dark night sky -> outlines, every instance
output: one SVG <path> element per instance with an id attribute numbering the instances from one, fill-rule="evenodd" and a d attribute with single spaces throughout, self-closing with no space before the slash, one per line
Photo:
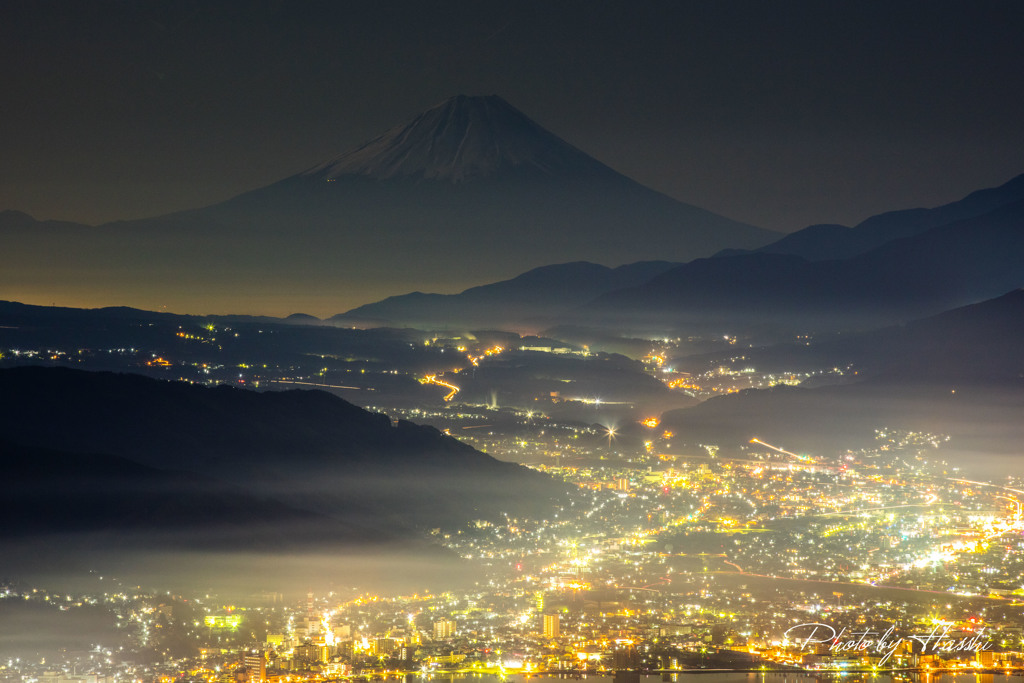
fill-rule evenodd
<path id="1" fill-rule="evenodd" d="M 547 128 L 629 176 L 682 200 L 764 227 L 790 231 L 814 222 L 854 222 L 886 209 L 936 205 L 1024 172 L 1024 2 L 767 2 L 745 2 L 546 2 L 255 2 L 6 2 L 0 10 L 0 74 L 5 104 L 0 110 L 0 208 L 17 208 L 37 217 L 100 222 L 204 205 L 282 178 L 347 150 L 455 93 L 501 95 Z"/>

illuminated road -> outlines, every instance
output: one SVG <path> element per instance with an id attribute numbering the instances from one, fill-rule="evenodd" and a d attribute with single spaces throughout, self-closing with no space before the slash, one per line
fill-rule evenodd
<path id="1" fill-rule="evenodd" d="M 750 440 L 750 443 L 755 443 L 766 447 L 777 452 L 794 457 L 802 461 L 806 461 L 810 459 L 809 456 L 803 456 L 785 450 L 762 441 L 756 437 Z"/>
<path id="2" fill-rule="evenodd" d="M 840 511 L 825 513 L 818 515 L 822 517 L 831 516 L 849 516 L 864 513 L 906 508 L 925 507 L 939 504 L 939 497 L 935 494 L 928 494 L 928 499 L 921 503 L 905 504 L 858 509 L 846 511 Z"/>
<path id="3" fill-rule="evenodd" d="M 460 388 L 450 383 L 444 381 L 437 378 L 437 375 L 427 375 L 424 379 L 424 383 L 432 384 L 449 389 L 449 393 L 442 398 L 446 402 L 450 402 L 455 395 L 460 391 Z"/>
<path id="4" fill-rule="evenodd" d="M 427 384 L 431 384 L 443 387 L 450 391 L 443 398 L 443 402 L 449 402 L 458 394 L 461 388 L 451 383 L 438 378 L 438 373 L 426 375 L 422 381 Z M 504 347 L 499 346 L 495 346 L 484 350 L 478 357 L 467 353 L 467 359 L 473 367 L 478 367 L 479 361 L 485 358 L 495 356 L 505 351 Z M 456 369 L 455 374 L 462 369 Z"/>
<path id="5" fill-rule="evenodd" d="M 375 391 L 375 388 L 366 388 L 353 386 L 339 385 L 301 381 L 285 380 L 269 380 L 270 383 L 296 385 L 302 385 L 318 387 L 353 390 L 360 390 Z"/>
<path id="6" fill-rule="evenodd" d="M 1017 494 L 1024 494 L 1024 491 L 992 483 L 953 478 L 946 478 L 950 481 L 988 487 L 1001 489 L 1004 491 Z M 1021 501 L 1015 497 L 1011 496 L 997 496 L 1011 501 L 1016 504 L 1017 511 L 1014 518 L 1020 519 L 1024 514 Z"/>

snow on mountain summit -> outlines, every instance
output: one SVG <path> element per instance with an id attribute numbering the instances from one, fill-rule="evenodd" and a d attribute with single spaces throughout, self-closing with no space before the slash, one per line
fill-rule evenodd
<path id="1" fill-rule="evenodd" d="M 395 128 L 349 153 L 308 170 L 301 175 L 330 179 L 354 175 L 379 179 L 416 179 L 439 180 L 458 183 L 477 178 L 486 178 L 505 171 L 525 171 L 547 175 L 608 173 L 612 170 L 546 130 L 497 95 L 474 97 L 458 95 L 422 113 L 407 124 Z"/>

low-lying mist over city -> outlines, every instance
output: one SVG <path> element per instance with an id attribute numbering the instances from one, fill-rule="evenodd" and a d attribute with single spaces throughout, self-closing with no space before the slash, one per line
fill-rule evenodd
<path id="1" fill-rule="evenodd" d="M 1022 683 L 1024 679 L 1024 205 L 1024 8 L 1010 2 L 855 4 L 802 2 L 496 3 L 57 2 L 0 8 L 0 66 L 7 102 L 0 115 L 0 683 L 134 683 L 547 682 L 568 677 L 611 683 L 676 683 L 699 674 L 705 683 Z"/>

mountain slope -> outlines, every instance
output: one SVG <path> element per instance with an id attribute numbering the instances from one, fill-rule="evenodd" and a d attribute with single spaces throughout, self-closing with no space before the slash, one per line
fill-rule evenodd
<path id="1" fill-rule="evenodd" d="M 937 315 L 903 324 L 865 332 L 836 334 L 806 342 L 780 344 L 744 350 L 742 363 L 767 373 L 809 372 L 829 368 L 840 367 L 855 371 L 859 380 L 881 377 L 920 382 L 973 381 L 1005 381 L 1024 376 L 1024 289 L 1017 289 L 996 298 L 944 312 Z M 735 350 L 672 359 L 674 366 L 685 371 L 700 372 L 730 362 L 736 355 Z"/>
<path id="2" fill-rule="evenodd" d="M 812 388 L 776 386 L 713 398 L 695 407 L 667 412 L 662 417 L 662 425 L 675 432 L 678 444 L 717 444 L 725 451 L 737 453 L 754 437 L 792 451 L 828 456 L 869 446 L 875 441 L 875 430 L 893 429 L 947 435 L 952 439 L 937 455 L 975 475 L 1019 467 L 1019 445 L 1024 436 L 1024 428 L 1019 417 L 1024 408 L 1024 386 L 1019 381 L 993 384 L 910 382 L 879 378 L 855 384 Z"/>
<path id="3" fill-rule="evenodd" d="M 946 450 L 955 464 L 980 472 L 985 467 L 1004 467 L 1019 456 L 1019 443 L 1024 437 L 1024 426 L 1018 418 L 1024 406 L 1024 290 L 1016 290 L 994 299 L 898 326 L 854 335 L 843 334 L 808 346 L 786 345 L 744 351 L 742 363 L 761 372 L 810 370 L 838 366 L 851 368 L 843 384 L 811 388 L 779 386 L 710 399 L 699 406 L 665 413 L 663 424 L 675 430 L 685 442 L 717 443 L 734 451 L 755 437 L 784 447 L 826 455 L 871 444 L 875 429 L 888 428 L 946 434 L 953 438 Z M 703 370 L 729 360 L 719 356 L 683 358 L 682 365 Z"/>
<path id="4" fill-rule="evenodd" d="M 47 230 L 88 230 L 92 226 L 66 221 L 37 221 L 31 216 L 23 212 L 12 210 L 0 211 L 0 231 L 8 231 L 16 234 L 20 231 Z"/>
<path id="5" fill-rule="evenodd" d="M 893 240 L 920 234 L 928 230 L 955 222 L 983 216 L 1005 206 L 1024 200 L 1024 174 L 998 187 L 974 191 L 961 200 L 931 209 L 920 208 L 888 212 L 869 218 L 852 228 L 836 225 L 814 225 L 790 234 L 775 242 L 755 250 L 760 253 L 787 254 L 814 260 L 844 259 L 862 254 Z"/>
<path id="6" fill-rule="evenodd" d="M 544 129 L 498 96 L 470 97 L 459 95 L 419 115 L 407 124 L 395 128 L 359 148 L 304 172 L 303 176 L 331 180 L 347 176 L 363 176 L 377 180 L 406 179 L 447 181 L 457 183 L 514 172 L 544 176 L 590 175 L 615 175 L 614 171 Z"/>
<path id="7" fill-rule="evenodd" d="M 398 528 L 450 525 L 478 517 L 493 517 L 508 511 L 539 513 L 561 489 L 544 476 L 516 465 L 500 462 L 432 429 L 400 421 L 395 427 L 386 416 L 370 413 L 321 391 L 254 392 L 222 387 L 214 389 L 123 374 L 93 373 L 57 368 L 19 367 L 0 371 L 0 436 L 18 444 L 70 453 L 106 453 L 160 469 L 184 470 L 237 483 L 254 493 L 355 524 L 377 525 L 388 519 Z"/>
<path id="8" fill-rule="evenodd" d="M 668 324 L 694 323 L 737 326 L 771 322 L 820 331 L 837 327 L 876 326 L 931 314 L 995 296 L 1024 285 L 1024 200 L 978 217 L 948 224 L 917 235 L 893 241 L 851 259 L 827 261 L 809 261 L 798 256 L 756 253 L 698 260 L 677 267 L 636 288 L 621 290 L 600 296 L 577 315 L 600 315 L 610 320 L 658 320 Z"/>
<path id="9" fill-rule="evenodd" d="M 614 269 L 586 262 L 560 264 L 533 269 L 511 279 L 468 289 L 456 295 L 414 293 L 388 298 L 379 302 L 362 306 L 329 319 L 337 323 L 372 320 L 416 326 L 461 325 L 481 327 L 506 327 L 538 322 L 540 318 L 554 317 L 574 306 L 580 305 L 606 292 L 641 284 L 679 264 L 661 261 L 628 264 Z"/>
<path id="10" fill-rule="evenodd" d="M 869 326 L 934 312 L 1020 286 L 1012 255 L 1017 253 L 1012 222 L 1019 220 L 1024 194 L 1024 175 L 1001 186 L 974 192 L 958 202 L 935 208 L 891 212 L 872 217 L 853 228 L 828 224 L 811 226 L 757 250 L 723 250 L 710 259 L 698 259 L 686 264 L 638 263 L 612 270 L 588 264 L 569 263 L 535 269 L 509 280 L 469 289 L 457 295 L 415 293 L 388 298 L 335 317 L 335 322 L 387 322 L 425 326 L 454 324 L 496 326 L 558 318 L 584 323 L 598 312 L 616 322 L 637 322 L 647 327 L 661 323 L 735 323 L 740 315 L 759 322 L 779 312 L 791 318 L 801 310 L 819 319 L 855 314 L 847 323 Z M 599 301 L 576 312 L 569 309 L 589 298 Z M 623 315 L 614 302 L 623 302 L 621 308 L 640 313 Z"/>
<path id="11" fill-rule="evenodd" d="M 241 488 L 192 474 L 154 469 L 120 457 L 46 450 L 0 440 L 0 466 L 5 474 L 0 484 L 0 515 L 11 522 L 0 529 L 0 541 L 41 535 L 97 533 L 138 534 L 135 543 L 150 541 L 182 543 L 189 545 L 215 544 L 220 548 L 236 546 L 252 550 L 261 545 L 296 548 L 314 543 L 390 540 L 393 535 L 378 527 L 371 536 L 321 514 L 294 509 L 274 500 L 255 496 Z"/>

